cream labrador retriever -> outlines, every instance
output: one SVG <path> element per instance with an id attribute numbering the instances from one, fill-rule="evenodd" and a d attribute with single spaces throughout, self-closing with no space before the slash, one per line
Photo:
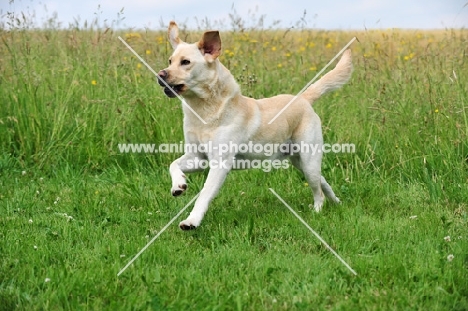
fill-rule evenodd
<path id="1" fill-rule="evenodd" d="M 188 218 L 179 223 L 180 229 L 187 230 L 199 227 L 211 201 L 215 197 L 231 169 L 236 168 L 235 161 L 241 159 L 245 161 L 259 159 L 281 160 L 288 158 L 295 167 L 302 171 L 313 193 L 315 211 L 320 212 L 324 201 L 324 195 L 336 203 L 340 202 L 329 185 L 321 174 L 322 153 L 320 147 L 323 143 L 320 119 L 310 105 L 323 94 L 341 87 L 348 81 L 352 72 L 351 50 L 345 52 L 335 68 L 309 87 L 297 98 L 291 95 L 281 95 L 257 100 L 243 96 L 239 87 L 230 71 L 223 66 L 218 58 L 221 52 L 221 39 L 218 31 L 206 31 L 198 42 L 191 44 L 181 41 L 176 23 L 172 21 L 169 26 L 168 33 L 169 40 L 174 50 L 169 59 L 169 67 L 159 72 L 159 83 L 168 97 L 184 96 L 186 105 L 182 105 L 184 116 L 184 133 L 185 143 L 194 146 L 204 146 L 204 148 L 192 148 L 170 165 L 170 173 L 172 180 L 172 196 L 180 196 L 187 188 L 186 173 L 204 170 L 203 163 L 209 163 L 209 172 L 205 183 Z M 256 148 L 233 148 L 237 146 L 265 146 L 269 144 L 286 146 L 295 144 L 305 146 L 319 146 L 314 152 L 295 149 L 293 153 L 280 150 L 267 156 Z M 282 113 L 278 114 L 288 103 L 289 105 Z"/>

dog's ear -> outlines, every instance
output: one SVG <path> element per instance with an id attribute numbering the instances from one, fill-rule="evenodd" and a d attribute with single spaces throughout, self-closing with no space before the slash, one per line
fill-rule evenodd
<path id="1" fill-rule="evenodd" d="M 168 37 L 172 47 L 173 47 L 174 50 L 178 46 L 181 41 L 179 37 L 179 33 L 177 24 L 173 21 L 171 21 L 168 28 Z"/>
<path id="2" fill-rule="evenodd" d="M 221 41 L 219 33 L 219 31 L 209 31 L 204 33 L 201 39 L 198 43 L 198 46 L 201 52 L 209 62 L 213 61 L 220 55 L 221 51 Z"/>

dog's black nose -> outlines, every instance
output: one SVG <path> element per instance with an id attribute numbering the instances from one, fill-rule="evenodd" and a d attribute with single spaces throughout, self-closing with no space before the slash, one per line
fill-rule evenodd
<path id="1" fill-rule="evenodd" d="M 165 86 L 163 82 L 162 83 L 161 79 L 164 80 L 166 79 L 168 75 L 166 71 L 165 70 L 160 70 L 158 73 L 158 77 L 159 75 L 160 79 L 159 78 L 157 79 L 160 86 Z"/>
<path id="2" fill-rule="evenodd" d="M 164 70 L 160 70 L 158 74 L 161 78 L 165 79 L 167 76 L 167 72 Z"/>

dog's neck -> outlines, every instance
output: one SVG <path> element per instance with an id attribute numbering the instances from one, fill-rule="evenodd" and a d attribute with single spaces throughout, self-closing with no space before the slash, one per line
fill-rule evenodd
<path id="1" fill-rule="evenodd" d="M 185 97 L 185 101 L 190 107 L 183 106 L 185 117 L 189 119 L 195 119 L 199 121 L 198 117 L 189 109 L 192 108 L 206 123 L 217 123 L 222 118 L 225 107 L 233 102 L 238 102 L 240 97 L 242 97 L 239 86 L 230 72 L 219 60 L 215 60 L 216 73 L 211 82 L 203 86 L 200 91 Z"/>

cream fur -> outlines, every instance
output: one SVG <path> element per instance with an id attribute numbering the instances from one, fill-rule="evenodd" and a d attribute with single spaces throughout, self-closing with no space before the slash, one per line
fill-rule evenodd
<path id="1" fill-rule="evenodd" d="M 281 95 L 258 100 L 243 96 L 238 85 L 229 70 L 222 65 L 218 58 L 221 48 L 221 42 L 218 32 L 206 32 L 198 43 L 189 44 L 181 41 L 176 22 L 171 22 L 168 31 L 169 40 L 174 50 L 170 58 L 171 64 L 165 71 L 165 80 L 170 85 L 181 86 L 179 92 L 188 104 L 208 124 L 203 124 L 199 118 L 183 105 L 184 117 L 184 134 L 186 143 L 199 144 L 211 142 L 213 146 L 231 142 L 237 144 L 251 142 L 255 144 L 281 143 L 290 142 L 296 143 L 303 142 L 322 145 L 321 123 L 311 104 L 321 96 L 342 86 L 349 80 L 352 72 L 351 50 L 346 50 L 336 67 L 313 84 L 284 111 L 272 124 L 268 124 L 276 115 L 293 97 L 292 95 Z M 172 194 L 176 196 L 184 192 L 187 187 L 185 174 L 202 169 L 188 166 L 194 158 L 224 161 L 228 164 L 226 168 L 211 167 L 205 184 L 188 218 L 180 223 L 181 229 L 191 229 L 199 226 L 210 202 L 218 192 L 232 166 L 233 157 L 237 157 L 253 159 L 266 157 L 262 154 L 241 154 L 209 152 L 207 153 L 186 153 L 170 165 L 170 172 L 172 179 Z M 325 194 L 332 202 L 339 202 L 332 189 L 321 175 L 321 164 L 322 154 L 300 153 L 290 157 L 291 163 L 303 172 L 314 195 L 314 207 L 317 212 L 321 210 Z M 283 154 L 273 154 L 270 159 L 282 158 Z"/>

